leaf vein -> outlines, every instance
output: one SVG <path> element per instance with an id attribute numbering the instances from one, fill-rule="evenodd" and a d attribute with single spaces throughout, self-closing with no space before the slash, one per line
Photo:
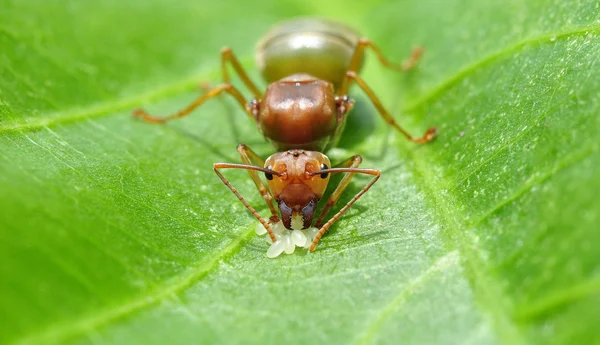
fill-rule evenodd
<path id="1" fill-rule="evenodd" d="M 567 158 L 560 161 L 549 171 L 540 175 L 526 183 L 512 195 L 498 203 L 488 211 L 480 218 L 471 223 L 472 226 L 477 226 L 499 210 L 517 200 L 534 187 L 543 183 L 561 171 L 584 160 L 588 157 L 599 151 L 598 145 L 593 145 L 569 155 Z"/>
<path id="2" fill-rule="evenodd" d="M 192 77 L 183 79 L 162 87 L 139 94 L 93 105 L 88 107 L 76 108 L 66 112 L 62 112 L 49 116 L 24 123 L 19 123 L 0 126 L 0 133 L 13 132 L 33 131 L 45 127 L 74 122 L 107 115 L 139 106 L 145 102 L 154 101 L 166 98 L 191 90 L 196 86 L 198 81 L 217 74 L 214 69 L 207 73 L 200 73 Z M 550 38 L 562 38 L 594 32 L 600 32 L 600 25 L 592 25 L 556 34 L 546 34 L 525 40 L 489 55 L 469 65 L 439 84 L 430 92 L 412 104 L 404 108 L 404 112 L 410 112 L 437 97 L 450 87 L 482 67 L 504 56 L 511 54 L 528 45 L 550 42 Z M 249 60 L 246 57 L 243 61 Z"/>
<path id="3" fill-rule="evenodd" d="M 171 254 L 159 248 L 154 246 L 140 238 L 116 226 L 114 228 L 122 232 L 123 234 L 139 243 L 139 244 L 167 257 L 182 264 L 178 259 Z M 96 181 L 85 174 L 83 174 L 55 154 L 48 148 L 36 142 L 26 135 L 25 137 L 32 143 L 38 147 L 39 147 L 47 152 L 55 159 L 66 166 L 75 173 L 81 177 L 97 185 L 99 185 Z M 133 201 L 154 211 L 165 215 L 187 226 L 193 227 L 184 223 L 184 222 L 177 218 L 165 213 L 158 209 L 142 201 L 132 197 L 122 191 L 114 190 L 116 192 Z M 109 226 L 111 223 L 105 219 L 105 221 Z M 94 210 L 93 213 L 98 214 Z"/>
<path id="4" fill-rule="evenodd" d="M 436 86 L 429 92 L 413 103 L 403 108 L 404 112 L 409 113 L 413 111 L 434 99 L 438 98 L 442 93 L 476 71 L 506 56 L 519 51 L 527 46 L 546 43 L 554 44 L 557 39 L 564 39 L 572 36 L 585 35 L 592 33 L 600 33 L 600 25 L 594 24 L 575 29 L 554 34 L 548 33 L 523 40 L 505 48 L 492 53 L 468 65 Z"/>
<path id="5" fill-rule="evenodd" d="M 367 326 L 363 335 L 354 342 L 356 344 L 368 344 L 372 343 L 379 330 L 391 316 L 406 300 L 410 295 L 416 291 L 434 275 L 445 271 L 453 266 L 457 266 L 459 262 L 459 254 L 457 250 L 454 250 L 439 258 L 430 266 L 406 285 L 393 300 L 388 303 L 384 308 L 376 313 L 377 317 Z"/>
<path id="6" fill-rule="evenodd" d="M 581 300 L 591 295 L 598 294 L 600 293 L 600 277 L 597 277 L 559 291 L 548 294 L 546 297 L 536 302 L 528 303 L 526 308 L 521 310 L 516 313 L 516 318 L 525 321 L 532 320 L 550 310 L 578 300 Z"/>
<path id="7" fill-rule="evenodd" d="M 189 270 L 187 274 L 182 275 L 170 281 L 170 284 L 163 286 L 115 307 L 106 309 L 102 312 L 89 316 L 83 316 L 75 320 L 63 325 L 53 325 L 38 333 L 17 340 L 14 344 L 18 345 L 63 342 L 78 335 L 87 333 L 113 321 L 121 319 L 160 302 L 179 293 L 206 276 L 218 266 L 220 262 L 235 254 L 242 246 L 254 233 L 254 226 L 242 233 L 225 247 L 214 253 L 211 259 Z"/>

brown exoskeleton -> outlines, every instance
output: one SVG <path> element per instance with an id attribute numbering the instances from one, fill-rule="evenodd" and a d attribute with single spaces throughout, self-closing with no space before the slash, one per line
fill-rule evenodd
<path id="1" fill-rule="evenodd" d="M 321 153 L 335 145 L 343 129 L 348 114 L 355 102 L 346 95 L 353 81 L 365 92 L 386 122 L 395 128 L 408 139 L 417 143 L 425 143 L 436 137 L 436 128 L 429 128 L 423 137 L 414 137 L 398 125 L 368 86 L 358 75 L 363 62 L 363 55 L 366 48 L 371 48 L 385 67 L 400 70 L 407 70 L 413 68 L 422 53 L 422 49 L 415 49 L 411 57 L 402 65 L 393 65 L 386 60 L 375 45 L 367 39 L 361 38 L 352 30 L 341 24 L 321 19 L 303 18 L 282 23 L 270 31 L 257 46 L 257 62 L 266 81 L 270 83 L 263 95 L 253 83 L 229 48 L 222 49 L 222 71 L 224 83 L 210 90 L 180 111 L 167 117 L 154 117 L 141 110 L 134 111 L 134 115 L 149 122 L 160 123 L 188 115 L 206 101 L 224 92 L 233 96 L 259 128 L 265 138 L 273 144 L 278 152 L 264 160 L 242 143 L 237 148 L 244 164 L 214 163 L 214 171 L 225 184 L 264 226 L 273 242 L 278 243 L 272 227 L 281 220 L 285 228 L 291 230 L 295 228 L 307 229 L 314 223 L 318 230 L 311 239 L 309 251 L 314 251 L 321 238 L 336 220 L 378 180 L 381 171 L 374 169 L 357 168 L 363 159 L 358 154 L 333 167 L 327 156 Z M 247 169 L 271 213 L 269 220 L 264 220 L 244 199 L 218 169 Z M 326 216 L 356 173 L 371 175 L 373 179 L 328 221 L 324 222 Z M 332 173 L 346 173 L 342 179 L 313 222 L 318 203 L 322 198 Z M 227 67 L 229 62 L 248 88 L 255 97 L 249 103 L 237 88 L 231 84 Z M 268 189 L 258 175 L 257 171 L 264 172 Z"/>

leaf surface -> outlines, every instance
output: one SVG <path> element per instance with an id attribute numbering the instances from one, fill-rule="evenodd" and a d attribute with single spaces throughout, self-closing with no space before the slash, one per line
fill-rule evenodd
<path id="1" fill-rule="evenodd" d="M 200 343 L 457 344 L 545 344 L 600 343 L 596 322 L 600 316 L 599 212 L 600 168 L 600 11 L 595 1 L 413 1 L 353 3 L 341 2 L 270 2 L 128 1 L 27 2 L 4 0 L 0 3 L 0 322 L 0 344 L 181 344 Z M 436 124 L 441 132 L 436 142 L 418 147 L 387 128 L 359 89 L 352 89 L 357 102 L 340 146 L 329 155 L 337 161 L 358 153 L 365 158 L 362 166 L 382 169 L 382 179 L 340 219 L 312 255 L 299 252 L 272 260 L 265 257 L 267 244 L 253 233 L 256 222 L 212 172 L 212 162 L 240 162 L 234 147 L 242 141 L 266 157 L 273 151 L 231 100 L 212 101 L 188 118 L 159 127 L 130 119 L 131 109 L 141 106 L 161 115 L 177 110 L 197 96 L 200 81 L 219 82 L 219 48 L 231 45 L 255 80 L 259 79 L 252 60 L 254 44 L 274 22 L 297 15 L 325 15 L 350 23 L 379 45 L 386 56 L 399 62 L 418 44 L 427 50 L 418 70 L 403 76 L 382 69 L 371 55 L 363 76 L 398 120 L 415 135 Z M 227 177 L 264 215 L 268 213 L 246 172 L 228 170 Z M 341 201 L 348 201 L 369 179 L 356 177 Z"/>

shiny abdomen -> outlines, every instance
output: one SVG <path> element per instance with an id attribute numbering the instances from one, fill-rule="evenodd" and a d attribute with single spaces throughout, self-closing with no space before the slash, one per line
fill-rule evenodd
<path id="1" fill-rule="evenodd" d="M 348 68 L 357 43 L 360 37 L 357 32 L 343 24 L 325 19 L 313 18 L 300 18 L 284 22 L 270 30 L 260 42 L 257 47 L 256 61 L 266 81 L 270 83 L 293 74 L 302 73 L 310 74 L 319 79 L 328 81 L 338 88 L 341 84 Z"/>

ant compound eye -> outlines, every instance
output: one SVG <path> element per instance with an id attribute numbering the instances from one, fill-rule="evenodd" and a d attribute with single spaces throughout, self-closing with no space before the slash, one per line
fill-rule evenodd
<path id="1" fill-rule="evenodd" d="M 273 174 L 269 173 L 266 173 L 265 171 L 265 176 L 267 180 L 273 180 Z M 272 170 L 272 166 L 269 165 L 267 168 L 268 170 Z"/>
<path id="2" fill-rule="evenodd" d="M 320 169 L 323 170 L 329 169 L 329 167 L 325 164 L 321 164 Z M 329 173 L 324 173 L 320 174 L 321 178 L 324 179 L 328 177 Z"/>

